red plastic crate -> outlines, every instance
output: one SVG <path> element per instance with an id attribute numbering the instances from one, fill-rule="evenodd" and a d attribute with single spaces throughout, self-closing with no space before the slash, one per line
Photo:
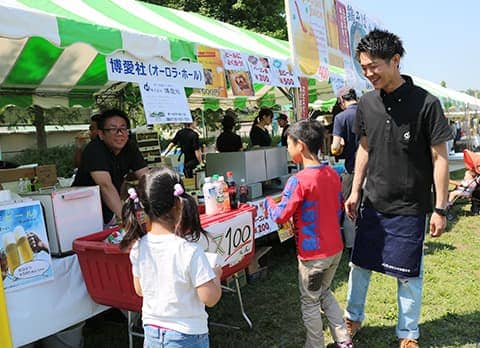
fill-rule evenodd
<path id="1" fill-rule="evenodd" d="M 122 251 L 117 244 L 109 244 L 104 242 L 108 235 L 118 228 L 114 228 L 93 234 L 74 240 L 73 245 L 73 250 L 78 256 L 81 269 L 89 294 L 95 302 L 117 308 L 133 311 L 140 312 L 142 305 L 142 298 L 135 293 L 128 250 Z M 242 205 L 239 209 L 226 213 L 209 216 L 205 215 L 201 215 L 201 223 L 204 228 L 208 228 L 209 225 L 227 220 L 232 218 L 237 214 L 248 211 L 252 213 L 252 226 L 254 227 L 253 221 L 256 210 L 255 206 Z M 247 267 L 253 258 L 254 254 L 254 248 L 253 246 L 251 252 L 245 255 L 240 262 L 230 267 L 227 265 L 223 267 L 222 280 Z"/>

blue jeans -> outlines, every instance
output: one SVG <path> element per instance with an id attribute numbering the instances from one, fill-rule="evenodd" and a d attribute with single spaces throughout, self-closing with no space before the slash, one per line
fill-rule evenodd
<path id="1" fill-rule="evenodd" d="M 418 339 L 420 334 L 418 324 L 420 315 L 423 283 L 423 259 L 422 258 L 419 277 L 403 278 L 397 278 L 398 323 L 397 321 L 396 333 L 398 338 L 405 338 Z M 351 268 L 349 276 L 346 313 L 346 318 L 355 321 L 363 321 L 365 316 L 364 310 L 366 297 L 372 271 L 350 264 Z"/>
<path id="2" fill-rule="evenodd" d="M 208 333 L 196 335 L 181 333 L 177 331 L 155 327 L 150 325 L 144 325 L 144 348 L 209 348 L 209 338 Z"/>

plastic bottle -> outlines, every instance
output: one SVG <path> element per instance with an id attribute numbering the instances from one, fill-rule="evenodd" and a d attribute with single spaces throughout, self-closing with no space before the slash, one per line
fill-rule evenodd
<path id="1" fill-rule="evenodd" d="M 25 193 L 26 189 L 25 191 L 25 185 L 24 180 L 23 178 L 19 178 L 17 185 L 17 193 L 22 194 L 20 193 Z"/>
<path id="2" fill-rule="evenodd" d="M 212 182 L 215 188 L 215 195 L 217 207 L 216 212 L 219 213 L 223 212 L 224 197 L 223 194 L 223 187 L 219 181 L 220 176 L 218 174 L 214 174 L 212 177 Z"/>
<path id="3" fill-rule="evenodd" d="M 236 184 L 233 177 L 233 172 L 231 171 L 226 172 L 227 177 L 227 181 L 226 181 L 228 189 L 229 198 L 230 204 L 230 208 L 233 209 L 238 209 L 237 192 Z"/>
<path id="4" fill-rule="evenodd" d="M 223 176 L 220 176 L 218 181 L 219 185 L 221 188 L 223 196 L 223 203 L 222 210 L 223 212 L 227 212 L 231 210 L 230 204 L 230 200 L 229 195 L 228 186 Z"/>
<path id="5" fill-rule="evenodd" d="M 210 177 L 206 177 L 205 182 L 202 189 L 203 191 L 205 206 L 205 213 L 208 215 L 213 215 L 217 213 L 217 209 L 216 192 L 214 184 L 212 182 L 212 178 Z"/>
<path id="6" fill-rule="evenodd" d="M 24 192 L 31 192 L 32 190 L 32 186 L 28 177 L 25 177 L 24 179 L 24 183 L 25 189 L 24 187 Z"/>
<path id="7" fill-rule="evenodd" d="M 239 199 L 240 203 L 246 203 L 248 198 L 248 187 L 245 182 L 245 178 L 244 180 L 242 177 L 239 189 Z"/>

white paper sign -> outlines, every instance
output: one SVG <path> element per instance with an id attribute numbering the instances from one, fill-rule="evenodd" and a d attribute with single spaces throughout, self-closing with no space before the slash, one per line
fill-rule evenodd
<path id="1" fill-rule="evenodd" d="M 254 251 L 254 235 L 252 221 L 252 212 L 244 212 L 231 219 L 222 222 L 218 222 L 206 227 L 206 231 L 210 233 L 211 237 L 217 246 L 215 252 L 223 257 L 224 261 L 224 265 L 232 266 L 240 262 L 244 256 Z"/>
<path id="2" fill-rule="evenodd" d="M 227 70 L 244 71 L 248 71 L 248 68 L 243 55 L 239 52 L 227 50 L 220 50 L 221 54 L 221 58 L 224 65 L 224 69 Z"/>
<path id="3" fill-rule="evenodd" d="M 298 74 L 294 71 L 292 66 L 289 66 L 288 62 L 277 59 L 272 59 L 272 67 L 271 67 L 273 79 L 272 85 L 280 87 L 299 87 L 300 85 L 298 77 Z"/>
<path id="4" fill-rule="evenodd" d="M 148 124 L 181 123 L 188 123 L 192 122 L 192 117 L 188 105 L 188 103 L 184 88 L 178 85 L 170 85 L 152 81 L 144 81 L 139 85 L 143 102 L 147 123 Z"/>
<path id="5" fill-rule="evenodd" d="M 249 204 L 256 206 L 257 210 L 256 215 L 254 222 L 256 230 L 255 238 L 259 238 L 274 232 L 278 230 L 278 226 L 266 213 L 264 206 L 264 198 L 260 200 L 253 202 L 249 202 Z"/>
<path id="6" fill-rule="evenodd" d="M 106 57 L 106 62 L 108 79 L 112 81 L 133 82 L 140 83 L 146 81 L 153 81 L 186 87 L 201 88 L 205 88 L 205 80 L 203 68 L 202 64 L 182 61 L 172 64 L 158 58 L 146 60 L 138 59 L 127 54 L 123 53 L 115 53 Z"/>
<path id="7" fill-rule="evenodd" d="M 270 64 L 270 57 L 261 57 L 253 55 L 245 55 L 245 59 L 247 60 L 248 67 L 250 71 L 252 78 L 252 82 L 256 83 L 260 83 L 268 85 L 272 85 L 274 79 L 272 75 L 272 70 Z"/>

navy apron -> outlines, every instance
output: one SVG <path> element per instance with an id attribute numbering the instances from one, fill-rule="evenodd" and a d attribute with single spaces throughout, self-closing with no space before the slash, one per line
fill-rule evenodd
<path id="1" fill-rule="evenodd" d="M 400 278 L 419 276 L 423 250 L 423 244 L 425 233 L 425 229 L 426 215 L 419 215 L 411 216 L 401 215 L 383 214 L 375 210 L 373 207 L 362 205 L 361 211 L 357 221 L 355 242 L 351 259 L 352 263 L 363 268 L 394 276 Z"/>

